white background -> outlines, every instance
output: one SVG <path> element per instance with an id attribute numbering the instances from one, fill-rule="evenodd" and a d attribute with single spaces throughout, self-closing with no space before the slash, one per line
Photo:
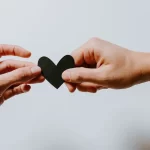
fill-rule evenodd
<path id="1" fill-rule="evenodd" d="M 128 150 L 133 148 L 132 146 L 139 140 L 135 138 L 149 135 L 150 123 L 150 87 L 149 83 L 142 84 L 125 90 L 105 90 L 101 91 L 96 94 L 92 94 L 75 92 L 74 94 L 69 93 L 64 84 L 58 91 L 46 82 L 32 86 L 32 89 L 30 93 L 12 98 L 0 107 L 0 146 L 2 150 L 121 150 Z M 28 60 L 37 63 L 41 56 L 46 55 L 56 63 L 65 55 L 70 53 L 85 42 L 92 37 L 99 37 L 124 47 L 138 51 L 150 51 L 150 17 L 149 0 L 21 0 L 0 0 L 0 44 L 12 44 L 19 45 L 31 51 L 33 56 Z"/>

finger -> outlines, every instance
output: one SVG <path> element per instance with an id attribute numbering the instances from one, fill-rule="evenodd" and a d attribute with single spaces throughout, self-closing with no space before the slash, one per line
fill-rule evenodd
<path id="1" fill-rule="evenodd" d="M 84 46 L 80 48 L 77 50 L 75 50 L 72 54 L 73 59 L 74 57 L 75 64 L 76 66 L 80 66 L 84 67 L 85 65 L 88 66 L 86 65 L 90 66 L 88 65 L 92 66 L 96 66 L 96 62 L 97 63 L 95 58 L 96 58 L 94 54 L 95 53 L 94 50 L 89 48 L 85 46 L 84 48 Z"/>
<path id="2" fill-rule="evenodd" d="M 1 44 L 0 47 L 0 56 L 5 56 L 10 55 L 22 57 L 27 58 L 31 56 L 31 52 L 28 52 L 30 51 L 23 49 L 25 48 L 19 47 L 21 46 L 11 45 Z"/>
<path id="3" fill-rule="evenodd" d="M 78 85 L 86 87 L 92 87 L 98 89 L 102 87 L 101 85 L 89 82 L 84 82 L 82 83 L 76 85 Z"/>
<path id="4" fill-rule="evenodd" d="M 104 87 L 98 84 L 88 82 L 84 82 L 79 84 L 65 83 L 67 87 L 70 92 L 74 92 L 75 91 L 77 86 L 85 87 L 86 88 L 90 88 L 88 87 L 92 88 L 90 87 L 97 89 L 98 90 L 102 89 L 106 89 L 106 87 Z"/>
<path id="5" fill-rule="evenodd" d="M 95 55 L 95 48 L 97 44 L 97 41 L 100 41 L 96 38 L 93 38 L 91 39 L 85 43 L 80 47 L 77 49 L 73 51 L 71 55 L 72 55 L 75 61 L 76 66 L 83 66 L 84 63 L 85 65 L 85 63 L 89 65 L 95 65 L 99 59 L 100 55 L 98 54 Z"/>
<path id="6" fill-rule="evenodd" d="M 85 88 L 89 88 L 90 86 L 90 88 L 94 88 L 98 90 L 105 89 L 109 89 L 106 87 L 102 86 L 98 84 L 88 82 L 84 82 L 80 84 L 77 84 L 77 86 L 80 86 Z"/>
<path id="7" fill-rule="evenodd" d="M 0 72 L 1 74 L 4 73 L 11 71 L 15 69 L 16 69 L 29 66 L 34 66 L 36 65 L 30 62 L 15 60 L 5 60 L 1 62 L 0 63 Z"/>
<path id="8" fill-rule="evenodd" d="M 16 95 L 22 94 L 30 91 L 31 87 L 32 86 L 25 84 L 21 84 L 23 85 L 19 85 L 19 86 L 8 89 L 5 93 L 4 91 L 3 98 L 5 100 L 6 100 Z"/>
<path id="9" fill-rule="evenodd" d="M 96 84 L 85 82 L 86 83 L 77 84 L 77 88 L 79 91 L 86 92 L 96 93 L 98 90 L 107 89 L 107 88 Z"/>
<path id="10" fill-rule="evenodd" d="M 41 83 L 45 81 L 45 78 L 43 76 L 39 76 L 25 83 L 26 84 L 34 84 Z M 21 84 L 18 83 L 16 84 L 12 85 L 14 86 L 17 86 Z"/>
<path id="11" fill-rule="evenodd" d="M 90 87 L 79 85 L 77 85 L 77 89 L 82 92 L 86 92 L 95 93 L 97 92 L 97 89 L 93 87 L 88 86 Z"/>
<path id="12" fill-rule="evenodd" d="M 69 69 L 63 72 L 62 76 L 63 80 L 67 81 L 65 82 L 73 83 L 77 83 L 88 82 L 92 82 L 98 84 L 99 84 L 99 83 L 101 80 L 101 69 L 94 69 L 84 68 L 80 67 L 82 68 L 77 68 Z"/>
<path id="13" fill-rule="evenodd" d="M 45 78 L 44 77 L 40 75 L 40 76 L 37 77 L 32 80 L 29 81 L 28 84 L 32 84 L 41 83 L 45 81 Z"/>
<path id="14" fill-rule="evenodd" d="M 69 83 L 65 83 L 68 89 L 71 93 L 75 92 L 76 88 L 76 85 L 74 84 Z"/>
<path id="15" fill-rule="evenodd" d="M 15 84 L 20 83 L 25 83 L 35 78 L 41 74 L 41 68 L 37 66 L 32 66 L 34 67 L 29 66 L 31 67 L 26 67 L 17 69 L 11 72 L 1 75 L 0 78 L 1 88 L 2 86 L 5 90 L 6 89 Z"/>
<path id="16" fill-rule="evenodd" d="M 75 63 L 76 66 L 80 66 L 84 64 L 85 63 L 84 58 L 84 49 L 85 48 L 81 47 L 77 49 L 72 52 L 72 54 L 71 54 L 74 59 Z"/>

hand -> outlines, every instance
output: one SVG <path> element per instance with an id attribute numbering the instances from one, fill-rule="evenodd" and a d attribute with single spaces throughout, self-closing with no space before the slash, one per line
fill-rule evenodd
<path id="1" fill-rule="evenodd" d="M 0 62 L 0 104 L 1 104 L 6 100 L 16 95 L 28 92 L 30 89 L 31 88 L 29 84 L 40 83 L 44 81 L 44 77 L 42 76 L 41 75 L 41 69 L 33 63 L 29 62 L 14 60 L 5 60 Z M 0 57 L 5 56 L 11 55 L 20 57 L 27 58 L 31 56 L 31 53 L 28 51 L 20 47 L 11 45 L 0 45 Z"/>
<path id="2" fill-rule="evenodd" d="M 110 88 L 117 89 L 128 88 L 136 84 L 137 84 L 148 81 L 150 77 L 150 54 L 139 52 L 135 52 L 121 47 L 113 44 L 109 42 L 96 38 L 93 38 L 72 53 L 72 55 L 75 61 L 76 67 L 77 68 L 66 70 L 62 75 L 62 77 L 65 81 L 68 88 L 70 92 L 74 92 L 76 88 L 80 91 L 85 92 L 90 92 L 94 93 L 98 91 L 97 90 Z"/>

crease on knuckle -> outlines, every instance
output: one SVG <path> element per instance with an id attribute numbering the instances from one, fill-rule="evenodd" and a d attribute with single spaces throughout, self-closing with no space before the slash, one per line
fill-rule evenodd
<path id="1" fill-rule="evenodd" d="M 18 76 L 19 76 L 21 80 L 25 80 L 29 77 L 32 76 L 32 72 L 29 70 L 20 70 L 18 74 Z"/>
<path id="2" fill-rule="evenodd" d="M 16 47 L 18 46 L 14 45 L 12 49 L 12 52 L 15 57 L 16 55 Z"/>
<path id="3" fill-rule="evenodd" d="M 14 93 L 17 95 L 21 93 L 24 93 L 21 86 L 19 86 L 19 87 L 15 89 L 14 87 Z"/>
<path id="4" fill-rule="evenodd" d="M 11 96 L 15 96 L 17 93 L 15 89 L 13 89 L 15 88 L 11 89 Z"/>
<path id="5" fill-rule="evenodd" d="M 83 77 L 81 76 L 81 72 L 77 72 L 79 73 L 76 73 L 73 80 L 78 82 L 82 82 L 83 81 Z"/>
<path id="6" fill-rule="evenodd" d="M 0 64 L 0 67 L 1 73 L 5 72 L 7 70 L 8 73 L 12 67 L 11 66 L 11 61 L 7 60 L 6 61 L 2 61 Z"/>
<path id="7" fill-rule="evenodd" d="M 19 76 L 21 80 L 25 79 L 26 75 L 26 72 L 22 70 L 23 71 L 19 71 L 18 76 Z"/>
<path id="8" fill-rule="evenodd" d="M 6 62 L 7 63 L 2 62 L 1 65 L 1 69 L 3 70 L 4 69 L 8 70 L 9 66 L 10 65 Z"/>
<path id="9" fill-rule="evenodd" d="M 12 96 L 13 96 L 23 93 L 22 87 L 20 85 L 19 87 L 13 88 L 11 92 L 12 92 Z"/>
<path id="10" fill-rule="evenodd" d="M 6 69 L 10 69 L 11 67 L 12 61 L 13 60 L 9 59 L 5 61 L 4 60 L 4 65 Z"/>
<path id="11" fill-rule="evenodd" d="M 2 43 L 0 46 L 0 54 L 5 56 L 6 55 L 4 49 L 4 45 Z"/>

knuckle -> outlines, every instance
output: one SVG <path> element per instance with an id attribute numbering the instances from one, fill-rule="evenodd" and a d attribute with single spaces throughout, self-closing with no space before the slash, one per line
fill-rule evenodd
<path id="1" fill-rule="evenodd" d="M 100 41 L 100 39 L 96 37 L 92 37 L 89 41 L 92 45 L 98 43 L 96 42 Z"/>
<path id="2" fill-rule="evenodd" d="M 36 66 L 36 64 L 31 62 L 28 62 L 27 65 L 30 66 Z"/>
<path id="3" fill-rule="evenodd" d="M 15 53 L 16 47 L 17 46 L 13 45 L 12 50 L 13 55 L 15 56 L 16 54 Z"/>
<path id="4" fill-rule="evenodd" d="M 13 45 L 13 49 L 14 51 L 18 48 L 20 47 L 17 45 Z"/>
<path id="5" fill-rule="evenodd" d="M 72 80 L 76 81 L 81 82 L 83 81 L 83 77 L 81 76 L 81 72 L 77 72 Z"/>
<path id="6" fill-rule="evenodd" d="M 19 70 L 18 75 L 21 80 L 24 80 L 33 75 L 32 74 L 32 73 L 30 69 L 21 69 L 23 70 Z"/>
<path id="7" fill-rule="evenodd" d="M 13 92 L 13 94 L 16 95 L 23 93 L 23 91 L 21 87 L 21 86 L 15 89 L 14 87 Z"/>
<path id="8" fill-rule="evenodd" d="M 5 61 L 6 62 L 1 62 L 1 68 L 4 69 L 8 69 L 9 67 L 9 63 Z"/>
<path id="9" fill-rule="evenodd" d="M 13 45 L 12 48 L 12 52 L 14 56 L 17 56 L 16 52 L 19 48 L 19 46 L 17 45 Z"/>
<path id="10" fill-rule="evenodd" d="M 20 70 L 19 72 L 18 70 L 18 75 L 20 79 L 24 79 L 26 76 L 26 72 L 24 70 Z"/>
<path id="11" fill-rule="evenodd" d="M 11 68 L 12 61 L 13 60 L 9 59 L 3 62 L 4 68 L 8 69 Z"/>
<path id="12" fill-rule="evenodd" d="M 11 89 L 11 96 L 15 96 L 17 93 L 15 89 Z"/>
<path id="13" fill-rule="evenodd" d="M 4 54 L 4 44 L 0 44 L 0 53 L 3 54 Z"/>

